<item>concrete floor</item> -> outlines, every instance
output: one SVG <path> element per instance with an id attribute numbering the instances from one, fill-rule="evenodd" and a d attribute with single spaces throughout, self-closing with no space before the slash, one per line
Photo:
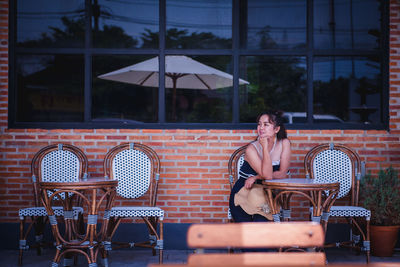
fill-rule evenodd
<path id="1" fill-rule="evenodd" d="M 112 267 L 139 267 L 146 266 L 151 263 L 158 263 L 158 256 L 152 256 L 151 251 L 142 249 L 123 249 L 110 251 L 109 260 L 109 266 Z M 44 267 L 51 266 L 52 257 L 54 256 L 54 249 L 44 249 L 42 256 L 37 255 L 35 250 L 31 249 L 24 252 L 23 267 Z M 364 254 L 359 255 L 346 249 L 328 248 L 326 250 L 327 259 L 329 263 L 336 262 L 355 262 L 364 263 L 366 258 Z M 194 252 L 191 250 L 164 250 L 164 263 L 185 263 L 189 254 Z M 0 250 L 0 267 L 14 267 L 18 266 L 18 250 Z M 386 257 L 382 258 L 371 256 L 371 262 L 398 262 L 400 267 L 400 251 L 396 251 L 392 257 Z M 82 257 L 78 257 L 78 263 L 76 267 L 88 266 L 84 258 Z"/>

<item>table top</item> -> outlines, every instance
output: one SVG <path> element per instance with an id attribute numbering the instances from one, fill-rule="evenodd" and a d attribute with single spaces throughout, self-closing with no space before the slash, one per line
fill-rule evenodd
<path id="1" fill-rule="evenodd" d="M 115 187 L 119 184 L 117 180 L 113 180 L 101 178 L 89 178 L 91 179 L 84 180 L 77 182 L 41 182 L 39 183 L 41 188 L 46 189 L 58 188 L 69 189 L 77 189 L 88 188 L 86 189 L 94 188 L 111 187 Z"/>
<path id="2" fill-rule="evenodd" d="M 279 179 L 265 180 L 261 183 L 267 187 L 274 187 L 272 188 L 276 189 L 283 188 L 281 189 L 293 188 L 303 188 L 320 189 L 327 190 L 332 188 L 333 189 L 338 189 L 339 187 L 339 182 L 329 182 L 325 183 L 319 182 L 314 179 L 298 178 L 289 178 L 285 179 Z"/>

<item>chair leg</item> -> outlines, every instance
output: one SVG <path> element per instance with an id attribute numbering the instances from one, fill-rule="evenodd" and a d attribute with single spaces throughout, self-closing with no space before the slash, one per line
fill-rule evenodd
<path id="1" fill-rule="evenodd" d="M 38 255 L 40 256 L 42 252 L 42 247 L 44 246 L 43 241 L 44 243 L 43 237 L 45 224 L 45 220 L 43 217 L 39 217 L 37 218 L 36 218 L 34 223 L 35 239 L 35 243 L 37 254 Z"/>
<path id="2" fill-rule="evenodd" d="M 367 262 L 368 264 L 370 261 L 370 221 L 368 218 L 366 221 L 366 239 L 364 243 L 364 246 L 366 250 Z"/>
<path id="3" fill-rule="evenodd" d="M 159 252 L 159 264 L 162 264 L 163 262 L 163 249 L 160 249 Z"/>
<path id="4" fill-rule="evenodd" d="M 46 225 L 46 220 L 48 220 L 44 217 L 40 216 L 33 219 L 31 219 L 35 222 L 33 223 L 35 234 L 35 244 L 37 252 L 37 255 L 41 255 L 42 251 L 42 249 L 44 246 L 44 242 L 43 238 L 45 225 Z"/>
<path id="5" fill-rule="evenodd" d="M 143 219 L 148 229 L 149 235 L 149 243 L 152 249 L 153 255 L 154 256 L 156 255 L 155 250 L 159 250 L 159 263 L 161 264 L 163 261 L 163 218 L 153 217 L 143 217 Z M 159 226 L 159 235 L 157 232 L 157 226 Z"/>
<path id="6" fill-rule="evenodd" d="M 352 218 L 351 221 L 352 221 L 352 225 L 355 226 L 355 230 L 357 230 L 357 233 L 362 236 L 362 244 L 360 243 L 358 243 L 358 248 L 360 248 L 360 251 L 365 251 L 366 255 L 366 260 L 368 264 L 370 260 L 370 220 L 367 218 L 365 218 L 365 223 L 366 221 L 365 227 L 365 231 L 363 231 L 362 226 L 357 222 L 356 218 Z"/>
<path id="7" fill-rule="evenodd" d="M 102 249 L 101 250 L 102 262 L 102 266 L 107 267 L 109 266 L 108 261 L 108 252 L 105 247 Z"/>
<path id="8" fill-rule="evenodd" d="M 29 245 L 27 245 L 27 239 L 29 234 L 33 227 L 35 231 L 35 239 L 36 243 L 35 245 L 37 248 L 37 255 L 41 255 L 42 240 L 43 238 L 44 222 L 43 217 L 39 217 L 31 216 L 31 221 L 27 229 L 25 229 L 26 218 L 25 216 L 20 218 L 20 230 L 19 249 L 19 253 L 18 264 L 22 266 L 23 251 L 29 249 Z"/>
<path id="9" fill-rule="evenodd" d="M 51 267 L 58 267 L 59 265 L 59 263 L 61 259 L 61 251 L 58 249 L 56 249 L 56 253 L 51 264 Z"/>
<path id="10" fill-rule="evenodd" d="M 163 222 L 162 217 L 159 222 L 160 232 L 160 236 L 158 241 L 157 242 L 157 246 L 159 249 L 159 264 L 162 264 L 163 262 Z"/>
<path id="11" fill-rule="evenodd" d="M 26 240 L 25 236 L 24 238 L 24 233 L 25 217 L 21 217 L 20 220 L 20 229 L 19 246 L 19 250 L 18 265 L 22 266 L 23 251 L 27 249 Z"/>

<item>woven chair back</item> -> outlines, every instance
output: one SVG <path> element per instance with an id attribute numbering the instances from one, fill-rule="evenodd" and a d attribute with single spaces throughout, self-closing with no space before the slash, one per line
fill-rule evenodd
<path id="1" fill-rule="evenodd" d="M 104 167 L 106 178 L 118 180 L 117 194 L 123 198 L 134 199 L 142 197 L 147 193 L 149 194 L 149 198 L 150 206 L 155 206 L 160 167 L 160 163 L 159 158 L 155 151 L 145 145 L 137 143 L 131 143 L 129 144 L 122 144 L 111 149 L 107 154 L 104 161 Z"/>
<path id="2" fill-rule="evenodd" d="M 35 201 L 36 206 L 39 206 L 40 201 L 38 198 L 39 195 L 38 190 L 38 182 L 77 182 L 87 178 L 87 173 L 88 161 L 86 156 L 80 148 L 69 144 L 53 144 L 48 146 L 44 147 L 35 154 L 32 160 L 31 167 Z"/>
<path id="3" fill-rule="evenodd" d="M 35 154 L 31 164 L 32 173 L 38 180 L 38 182 L 74 182 L 87 178 L 87 157 L 79 148 L 68 144 L 54 144 L 45 147 Z"/>
<path id="4" fill-rule="evenodd" d="M 343 145 L 337 144 L 323 144 L 315 147 L 308 152 L 304 161 L 306 173 L 306 176 L 321 182 L 340 182 L 340 190 L 337 199 L 343 198 L 347 196 L 350 196 L 351 205 L 356 205 L 358 200 L 359 180 L 361 177 L 361 162 L 359 156 L 351 149 Z"/>
<path id="5" fill-rule="evenodd" d="M 230 188 L 232 189 L 235 183 L 239 177 L 239 173 L 240 169 L 243 164 L 244 160 L 245 152 L 247 145 L 241 147 L 234 151 L 234 152 L 231 156 L 228 163 L 228 168 L 229 176 Z"/>

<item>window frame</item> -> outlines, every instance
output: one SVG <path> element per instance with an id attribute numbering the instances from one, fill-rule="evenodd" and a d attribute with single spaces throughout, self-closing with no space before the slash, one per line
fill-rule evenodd
<path id="1" fill-rule="evenodd" d="M 239 86 L 238 82 L 240 57 L 245 56 L 306 56 L 307 74 L 307 95 L 306 103 L 307 123 L 295 123 L 286 125 L 286 129 L 358 129 L 365 130 L 372 129 L 379 130 L 384 129 L 389 131 L 389 1 L 381 1 L 382 8 L 381 15 L 381 48 L 378 52 L 365 50 L 335 49 L 319 50 L 313 48 L 313 0 L 305 0 L 307 4 L 306 24 L 307 40 L 306 48 L 294 51 L 288 50 L 256 50 L 240 48 L 239 19 L 240 1 L 232 0 L 232 49 L 166 49 L 165 45 L 166 23 L 166 0 L 159 0 L 159 49 L 117 49 L 95 48 L 91 46 L 91 0 L 85 0 L 86 16 L 85 20 L 87 25 L 85 35 L 85 48 L 16 48 L 17 0 L 9 2 L 9 105 L 8 122 L 9 128 L 24 128 L 63 129 L 79 128 L 86 129 L 103 128 L 140 129 L 154 129 L 158 128 L 171 129 L 181 128 L 186 129 L 254 129 L 256 123 L 239 123 Z M 314 57 L 323 56 L 365 56 L 381 54 L 382 93 L 381 110 L 381 123 L 368 124 L 358 123 L 313 123 L 313 69 Z M 85 65 L 84 84 L 84 122 L 16 122 L 17 103 L 16 56 L 25 54 L 80 54 L 84 56 Z M 166 90 L 164 85 L 165 55 L 219 55 L 232 57 L 233 67 L 233 86 L 232 123 L 172 123 L 166 122 L 165 113 L 166 106 L 165 99 Z M 159 74 L 158 122 L 154 123 L 129 124 L 121 122 L 91 122 L 92 101 L 91 96 L 91 85 L 92 55 L 119 55 L 117 54 L 159 56 Z"/>

